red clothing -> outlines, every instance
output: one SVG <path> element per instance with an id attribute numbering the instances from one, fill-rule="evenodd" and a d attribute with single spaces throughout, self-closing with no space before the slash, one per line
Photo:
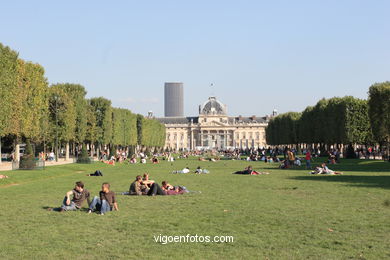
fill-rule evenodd
<path id="1" fill-rule="evenodd" d="M 310 152 L 307 152 L 306 155 L 305 159 L 307 160 L 311 160 L 311 156 Z"/>
<path id="2" fill-rule="evenodd" d="M 168 190 L 164 192 L 167 194 L 165 195 L 177 195 L 182 194 L 185 192 L 182 190 L 178 191 L 174 190 Z"/>

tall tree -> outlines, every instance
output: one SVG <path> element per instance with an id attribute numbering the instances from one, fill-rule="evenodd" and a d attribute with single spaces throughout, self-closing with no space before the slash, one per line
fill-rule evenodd
<path id="1" fill-rule="evenodd" d="M 1 154 L 1 137 L 2 137 L 8 134 L 11 115 L 12 109 L 13 109 L 12 104 L 13 94 L 18 86 L 17 81 L 18 53 L 5 46 L 0 43 L 0 105 L 1 109 L 0 118 L 0 156 Z M 0 161 L 1 164 L 1 158 Z"/>
<path id="2" fill-rule="evenodd" d="M 47 115 L 48 103 L 48 84 L 47 80 L 44 75 L 44 68 L 40 65 L 29 62 L 25 63 L 23 61 L 21 66 L 24 66 L 22 78 L 23 98 L 22 117 L 19 119 L 22 121 L 21 126 L 21 134 L 25 137 L 37 141 L 42 139 L 42 125 L 41 123 L 43 119 Z"/>
<path id="3" fill-rule="evenodd" d="M 109 145 L 112 141 L 112 112 L 111 101 L 102 97 L 92 98 L 90 101 L 91 106 L 93 107 L 93 111 L 95 115 L 96 121 L 96 139 L 99 145 Z"/>
<path id="4" fill-rule="evenodd" d="M 87 128 L 87 114 L 86 116 L 87 101 L 85 97 L 87 93 L 85 89 L 82 85 L 76 84 L 65 83 L 63 84 L 57 84 L 54 86 L 58 86 L 64 89 L 64 90 L 68 95 L 71 99 L 73 101 L 76 115 L 76 123 L 74 139 L 73 141 L 78 144 L 82 144 L 85 140 Z"/>
<path id="5" fill-rule="evenodd" d="M 94 156 L 95 146 L 97 139 L 97 127 L 96 116 L 94 112 L 94 108 L 91 104 L 91 100 L 87 100 L 87 104 L 85 112 L 87 120 L 87 127 L 85 141 L 89 143 L 91 148 L 91 154 L 92 158 Z"/>
<path id="6" fill-rule="evenodd" d="M 375 140 L 382 145 L 386 145 L 387 156 L 390 162 L 389 150 L 390 142 L 390 81 L 381 83 L 377 83 L 373 85 L 369 88 L 369 96 L 368 103 L 369 109 L 368 111 L 372 129 Z"/>
<path id="7" fill-rule="evenodd" d="M 58 161 L 58 149 L 60 144 L 64 143 L 68 143 L 69 141 L 74 139 L 76 119 L 76 114 L 75 110 L 74 103 L 69 95 L 64 90 L 61 86 L 54 85 L 49 88 L 49 117 L 52 141 L 52 142 L 56 148 L 55 150 L 57 154 L 56 158 Z"/>

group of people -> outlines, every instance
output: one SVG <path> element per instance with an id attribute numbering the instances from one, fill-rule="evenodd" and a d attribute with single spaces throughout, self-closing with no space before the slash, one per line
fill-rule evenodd
<path id="1" fill-rule="evenodd" d="M 77 181 L 73 189 L 67 192 L 60 208 L 60 212 L 69 211 L 74 211 L 82 208 L 85 201 L 88 203 L 88 214 L 97 211 L 102 215 L 103 215 L 110 211 L 119 211 L 118 204 L 116 198 L 117 194 L 110 189 L 110 185 L 107 181 L 103 183 L 99 195 L 92 198 L 90 192 L 85 187 L 83 182 Z M 161 195 L 178 195 L 190 192 L 183 186 L 173 186 L 166 181 L 162 181 L 161 186 L 154 181 L 149 179 L 149 174 L 145 173 L 143 176 L 139 175 L 136 178 L 131 184 L 128 192 L 121 192 L 120 195 L 146 195 L 150 196 Z M 103 176 L 96 173 L 88 175 L 90 176 Z M 53 210 L 51 207 L 49 210 Z"/>
<path id="2" fill-rule="evenodd" d="M 186 188 L 182 186 L 174 186 L 170 185 L 167 181 L 162 181 L 161 186 L 154 181 L 149 179 L 149 174 L 145 173 L 142 178 L 141 174 L 135 177 L 137 178 L 131 184 L 128 192 L 122 193 L 125 195 L 146 195 L 150 196 L 161 195 L 178 195 L 183 194 L 189 192 Z"/>
<path id="3" fill-rule="evenodd" d="M 104 182 L 101 187 L 101 191 L 99 192 L 99 196 L 96 196 L 91 199 L 91 195 L 89 191 L 84 187 L 84 183 L 78 180 L 75 184 L 75 188 L 67 192 L 63 200 L 60 210 L 60 212 L 69 211 L 74 211 L 82 208 L 85 201 L 87 201 L 89 206 L 88 211 L 89 214 L 96 210 L 100 212 L 101 215 L 103 215 L 107 212 L 114 210 L 119 211 L 118 205 L 116 199 L 115 193 L 110 190 L 110 185 L 108 182 Z M 52 211 L 52 208 L 48 209 Z"/>

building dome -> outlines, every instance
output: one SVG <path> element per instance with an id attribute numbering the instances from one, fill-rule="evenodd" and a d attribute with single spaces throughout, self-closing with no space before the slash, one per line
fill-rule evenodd
<path id="1" fill-rule="evenodd" d="M 200 114 L 207 115 L 226 115 L 226 106 L 216 99 L 216 97 L 209 97 L 209 100 L 205 102 L 203 106 L 201 108 Z"/>

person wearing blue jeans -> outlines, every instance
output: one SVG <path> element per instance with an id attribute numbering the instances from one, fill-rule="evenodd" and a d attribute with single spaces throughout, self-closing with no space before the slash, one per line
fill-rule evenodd
<path id="1" fill-rule="evenodd" d="M 89 205 L 90 203 L 90 194 L 88 190 L 84 189 L 84 185 L 82 181 L 77 181 L 74 189 L 68 192 L 67 192 L 62 204 L 60 212 L 67 211 L 73 211 L 81 208 L 84 201 L 87 200 Z M 73 198 L 71 199 L 72 194 Z"/>
<path id="2" fill-rule="evenodd" d="M 95 196 L 90 205 L 88 212 L 88 214 L 92 213 L 95 210 L 100 211 L 100 214 L 103 215 L 107 212 L 114 210 L 119 211 L 118 206 L 116 200 L 114 191 L 110 191 L 110 184 L 108 183 L 103 183 L 102 185 L 102 189 L 99 193 L 99 197 Z"/>
<path id="3" fill-rule="evenodd" d="M 90 205 L 89 210 L 88 212 L 92 212 L 95 209 L 99 211 L 100 211 L 101 214 L 105 214 L 106 212 L 111 211 L 111 208 L 109 204 L 106 200 L 102 200 L 97 196 L 95 196 Z"/>

